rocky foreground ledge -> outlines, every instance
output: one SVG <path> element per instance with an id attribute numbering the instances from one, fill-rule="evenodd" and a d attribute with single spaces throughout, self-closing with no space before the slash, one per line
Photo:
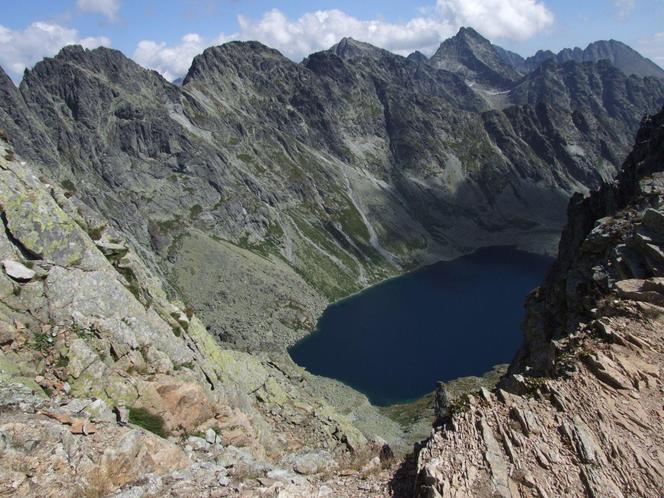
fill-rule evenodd
<path id="1" fill-rule="evenodd" d="M 494 393 L 485 390 L 449 405 L 444 392 L 439 394 L 439 424 L 417 454 L 416 497 L 452 497 L 589 496 L 593 497 L 660 496 L 664 485 L 664 416 L 663 407 L 664 323 L 664 112 L 643 122 L 636 144 L 616 182 L 605 186 L 587 198 L 576 197 L 570 202 L 569 221 L 561 241 L 560 254 L 543 286 L 528 298 L 524 342 L 507 375 Z"/>

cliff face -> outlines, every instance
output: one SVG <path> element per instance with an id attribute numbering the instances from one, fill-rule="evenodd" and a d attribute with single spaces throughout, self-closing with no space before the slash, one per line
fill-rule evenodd
<path id="1" fill-rule="evenodd" d="M 642 220 L 615 218 L 615 213 L 627 209 L 643 211 L 650 202 L 657 204 L 661 179 L 658 173 L 663 170 L 664 148 L 663 113 L 645 119 L 636 138 L 636 144 L 615 181 L 605 185 L 588 197 L 577 195 L 572 198 L 568 210 L 569 221 L 562 235 L 558 257 L 544 284 L 528 301 L 524 344 L 512 368 L 521 370 L 531 368 L 539 372 L 549 372 L 552 367 L 552 341 L 565 336 L 581 321 L 590 319 L 594 304 L 613 287 L 616 281 L 632 278 L 648 278 L 662 274 L 664 261 L 657 245 L 663 243 L 656 220 L 654 226 L 649 226 L 658 215 L 651 213 Z M 651 188 L 645 179 L 651 177 L 653 184 Z M 652 195 L 647 192 L 649 188 L 655 189 Z"/>
<path id="2" fill-rule="evenodd" d="M 528 297 L 523 346 L 496 392 L 485 391 L 439 407 L 440 425 L 422 446 L 417 461 L 417 496 L 658 496 L 664 484 L 662 471 L 661 390 L 663 385 L 664 333 L 664 111 L 643 121 L 634 146 L 615 182 L 605 185 L 587 197 L 578 194 L 572 199 L 558 257 L 545 283 Z"/>

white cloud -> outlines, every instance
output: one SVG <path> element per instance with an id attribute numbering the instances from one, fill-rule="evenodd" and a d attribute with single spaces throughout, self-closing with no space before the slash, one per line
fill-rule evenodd
<path id="1" fill-rule="evenodd" d="M 79 9 L 83 11 L 100 13 L 105 16 L 110 20 L 113 21 L 117 20 L 120 7 L 121 0 L 77 0 L 76 4 Z"/>
<path id="2" fill-rule="evenodd" d="M 637 0 L 613 0 L 613 3 L 616 9 L 616 14 L 619 19 L 623 20 L 627 18 L 634 8 Z"/>
<path id="3" fill-rule="evenodd" d="M 106 37 L 92 37 L 80 38 L 78 30 L 47 22 L 34 22 L 23 30 L 13 30 L 0 25 L 0 65 L 16 80 L 20 79 L 24 69 L 31 66 L 44 57 L 55 55 L 63 46 L 71 44 L 79 44 L 87 48 L 93 48 L 99 46 L 111 46 L 111 41 Z"/>
<path id="4" fill-rule="evenodd" d="M 156 42 L 149 40 L 143 40 L 139 42 L 132 58 L 138 63 L 144 66 L 157 71 L 170 81 L 185 74 L 189 68 L 193 57 L 202 52 L 205 48 L 209 46 L 223 43 L 232 39 L 221 34 L 214 40 L 207 42 L 199 35 L 195 33 L 191 33 L 182 37 L 180 44 L 173 46 L 169 46 L 164 42 Z"/>
<path id="5" fill-rule="evenodd" d="M 650 58 L 661 67 L 664 68 L 664 31 L 658 33 L 647 39 L 641 40 L 639 43 L 639 51 L 645 56 Z"/>
<path id="6" fill-rule="evenodd" d="M 163 42 L 144 40 L 139 43 L 134 55 L 136 61 L 161 73 L 168 79 L 183 75 L 189 67 L 192 58 L 207 46 L 233 39 L 256 40 L 277 49 L 290 58 L 298 60 L 313 52 L 329 48 L 343 37 L 349 36 L 403 55 L 418 50 L 431 55 L 443 40 L 451 36 L 462 26 L 471 26 L 490 38 L 526 39 L 550 27 L 554 20 L 553 15 L 541 0 L 437 0 L 435 6 L 421 9 L 421 14 L 405 22 L 393 23 L 381 20 L 361 20 L 337 9 L 308 12 L 296 19 L 291 19 L 278 9 L 272 9 L 257 20 L 238 15 L 239 32 L 229 36 L 222 34 L 215 40 L 204 40 L 197 34 L 186 35 L 178 45 L 170 46 Z"/>
<path id="7" fill-rule="evenodd" d="M 548 28 L 553 24 L 554 18 L 553 14 L 541 1 L 535 0 L 436 0 L 439 13 L 457 26 L 471 26 L 489 38 L 507 38 L 519 40 L 525 40 Z"/>
<path id="8" fill-rule="evenodd" d="M 294 20 L 289 20 L 278 8 L 263 14 L 261 20 L 255 21 L 243 16 L 239 16 L 240 38 L 258 40 L 281 51 L 286 55 L 294 59 L 298 59 L 316 51 L 328 48 L 345 36 L 349 36 L 401 54 L 407 54 L 415 50 L 430 52 L 436 48 L 442 40 L 453 34 L 458 27 L 438 16 L 424 17 L 417 17 L 403 23 L 391 23 L 379 20 L 360 20 L 339 10 L 330 10 L 310 12 Z"/>

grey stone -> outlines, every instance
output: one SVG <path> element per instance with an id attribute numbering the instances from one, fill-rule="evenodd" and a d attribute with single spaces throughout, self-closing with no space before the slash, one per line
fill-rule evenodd
<path id="1" fill-rule="evenodd" d="M 105 256 L 119 258 L 123 256 L 128 252 L 128 248 L 121 244 L 111 242 L 104 240 L 98 240 L 94 242 L 97 247 Z"/>
<path id="2" fill-rule="evenodd" d="M 293 470 L 299 474 L 304 475 L 310 475 L 330 470 L 338 465 L 328 451 L 316 451 L 297 454 L 288 458 L 287 461 L 291 463 Z"/>
<path id="3" fill-rule="evenodd" d="M 22 264 L 18 262 L 11 260 L 4 259 L 6 260 L 1 261 L 7 275 L 16 280 L 22 282 L 30 281 L 36 274 L 34 270 L 28 268 Z"/>
<path id="4" fill-rule="evenodd" d="M 205 439 L 197 436 L 191 436 L 187 438 L 187 444 L 191 446 L 195 451 L 203 451 L 208 449 L 210 445 Z"/>
<path id="5" fill-rule="evenodd" d="M 0 346 L 12 343 L 16 337 L 16 332 L 15 327 L 7 323 L 0 321 Z"/>
<path id="6" fill-rule="evenodd" d="M 653 230 L 662 237 L 664 237 L 664 211 L 649 208 L 645 210 L 642 220 L 643 225 Z"/>
<path id="7" fill-rule="evenodd" d="M 211 428 L 206 430 L 205 435 L 205 439 L 208 443 L 213 445 L 216 443 L 217 439 L 217 435 L 215 431 Z"/>
<path id="8" fill-rule="evenodd" d="M 484 419 L 481 419 L 479 424 L 486 449 L 484 456 L 490 468 L 493 482 L 497 493 L 502 497 L 511 498 L 511 493 L 509 489 L 509 484 L 507 468 L 507 464 L 503 457 L 503 453 L 498 442 L 496 440 L 491 429 Z"/>
<path id="9" fill-rule="evenodd" d="M 100 399 L 96 399 L 86 406 L 84 410 L 92 419 L 93 421 L 116 422 L 116 417 L 111 408 L 107 404 L 104 400 Z"/>

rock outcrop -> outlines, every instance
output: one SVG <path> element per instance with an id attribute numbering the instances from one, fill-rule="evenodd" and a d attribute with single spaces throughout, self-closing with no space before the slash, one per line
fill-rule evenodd
<path id="1" fill-rule="evenodd" d="M 587 196 L 578 195 L 570 202 L 569 219 L 560 244 L 560 254 L 544 284 L 528 297 L 524 344 L 495 392 L 485 390 L 444 407 L 440 424 L 418 452 L 416 496 L 657 496 L 664 486 L 661 396 L 663 382 L 664 282 L 664 111 L 644 120 L 633 150 L 616 180 Z"/>

